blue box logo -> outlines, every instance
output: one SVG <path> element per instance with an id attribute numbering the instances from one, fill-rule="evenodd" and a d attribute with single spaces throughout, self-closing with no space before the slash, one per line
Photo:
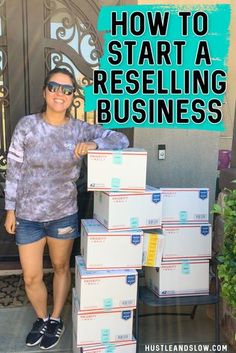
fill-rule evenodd
<path id="1" fill-rule="evenodd" d="M 203 200 L 207 199 L 208 197 L 208 191 L 206 190 L 200 190 L 199 193 L 199 198 Z"/>
<path id="2" fill-rule="evenodd" d="M 133 275 L 127 275 L 126 279 L 126 283 L 129 285 L 131 285 L 135 283 L 136 279 L 135 277 L 137 276 Z"/>
<path id="3" fill-rule="evenodd" d="M 152 196 L 152 202 L 157 203 L 159 203 L 161 200 L 161 194 L 159 193 L 153 193 Z"/>
<path id="4" fill-rule="evenodd" d="M 122 319 L 127 320 L 131 318 L 131 311 L 129 310 L 124 310 L 126 311 L 122 311 Z"/>
<path id="5" fill-rule="evenodd" d="M 201 233 L 204 237 L 205 236 L 209 234 L 209 226 L 201 226 Z"/>
<path id="6" fill-rule="evenodd" d="M 131 238 L 131 242 L 132 244 L 136 245 L 140 244 L 141 240 L 141 236 L 138 234 L 134 234 L 136 235 L 132 235 Z"/>

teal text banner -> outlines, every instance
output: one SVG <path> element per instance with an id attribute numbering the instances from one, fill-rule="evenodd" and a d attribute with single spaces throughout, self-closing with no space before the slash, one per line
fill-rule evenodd
<path id="1" fill-rule="evenodd" d="M 229 29 L 231 10 L 230 5 L 224 4 L 217 5 L 164 5 L 108 6 L 101 9 L 98 20 L 98 30 L 104 32 L 104 52 L 98 69 L 94 71 L 93 85 L 84 88 L 85 92 L 85 112 L 97 110 L 98 123 L 103 124 L 105 128 L 128 128 L 132 127 L 153 128 L 178 128 L 217 131 L 224 131 L 222 107 L 227 86 L 227 69 L 229 42 Z"/>

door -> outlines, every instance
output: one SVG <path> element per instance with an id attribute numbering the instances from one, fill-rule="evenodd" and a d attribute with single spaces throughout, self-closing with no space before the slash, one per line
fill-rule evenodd
<path id="1" fill-rule="evenodd" d="M 76 76 L 79 88 L 74 98 L 72 113 L 75 118 L 84 119 L 93 124 L 96 120 L 96 112 L 84 113 L 84 102 L 83 87 L 92 83 L 93 71 L 99 64 L 99 59 L 102 54 L 102 35 L 96 31 L 96 24 L 100 6 L 104 4 L 119 5 L 121 1 L 101 0 L 0 0 L 0 133 L 0 238 L 0 261 L 9 261 L 17 259 L 17 249 L 14 243 L 14 239 L 6 234 L 3 224 L 5 215 L 4 210 L 4 180 L 6 168 L 6 155 L 12 133 L 17 122 L 22 116 L 39 111 L 42 104 L 42 88 L 45 75 L 52 67 L 65 67 L 72 71 Z"/>

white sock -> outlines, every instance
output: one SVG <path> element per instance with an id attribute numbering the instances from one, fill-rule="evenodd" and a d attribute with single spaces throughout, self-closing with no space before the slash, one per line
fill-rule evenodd
<path id="1" fill-rule="evenodd" d="M 61 321 L 60 317 L 58 318 L 50 317 L 50 321 L 51 320 L 59 322 Z"/>
<path id="2" fill-rule="evenodd" d="M 48 321 L 49 317 L 48 315 L 45 319 L 44 317 L 43 320 L 44 322 Z"/>

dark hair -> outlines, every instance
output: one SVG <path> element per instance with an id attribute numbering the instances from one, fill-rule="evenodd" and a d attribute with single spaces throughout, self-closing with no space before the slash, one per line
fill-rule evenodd
<path id="1" fill-rule="evenodd" d="M 74 87 L 76 91 L 77 87 L 77 83 L 75 77 L 68 69 L 64 68 L 56 67 L 48 72 L 47 76 L 46 76 L 44 81 L 43 90 L 45 90 L 47 86 L 48 82 L 50 82 L 51 78 L 54 74 L 60 73 L 66 75 L 71 79 L 73 87 Z M 46 111 L 47 105 L 45 99 L 43 105 L 41 109 L 41 113 L 43 113 Z M 66 116 L 69 116 L 70 114 L 71 107 L 69 107 L 66 111 Z"/>

